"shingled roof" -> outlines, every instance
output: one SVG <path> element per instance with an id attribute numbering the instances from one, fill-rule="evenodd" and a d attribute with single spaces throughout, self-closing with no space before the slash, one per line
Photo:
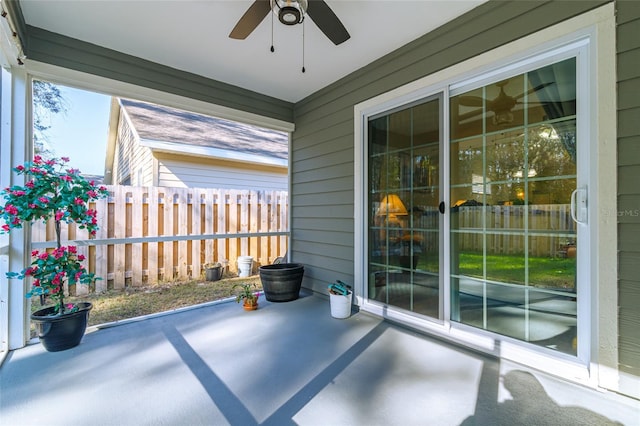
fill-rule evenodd
<path id="1" fill-rule="evenodd" d="M 120 99 L 120 103 L 128 115 L 134 128 L 142 141 L 167 142 L 207 148 L 212 148 L 278 159 L 288 159 L 288 135 L 284 132 L 272 130 L 237 122 L 144 102 L 125 99 Z"/>

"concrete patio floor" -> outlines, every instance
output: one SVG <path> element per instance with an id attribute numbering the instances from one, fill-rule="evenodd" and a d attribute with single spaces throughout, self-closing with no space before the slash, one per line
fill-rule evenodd
<path id="1" fill-rule="evenodd" d="M 284 303 L 270 303 L 261 298 L 258 311 L 246 312 L 234 302 L 219 303 L 103 328 L 90 328 L 79 346 L 63 352 L 48 353 L 38 343 L 10 353 L 0 368 L 0 425 L 24 425 L 312 425 L 575 425 L 640 424 L 640 404 L 636 400 L 571 384 L 525 368 L 453 346 L 362 313 L 340 320 L 331 318 L 328 298 L 302 293 L 300 300 Z"/>

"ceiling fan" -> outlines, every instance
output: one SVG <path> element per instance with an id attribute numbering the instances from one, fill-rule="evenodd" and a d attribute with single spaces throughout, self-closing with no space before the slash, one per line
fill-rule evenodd
<path id="1" fill-rule="evenodd" d="M 240 19 L 229 35 L 232 39 L 246 39 L 272 10 L 277 15 L 280 22 L 286 25 L 294 25 L 302 23 L 307 14 L 318 27 L 336 46 L 351 38 L 344 26 L 324 0 L 255 0 Z"/>
<path id="2" fill-rule="evenodd" d="M 491 100 L 486 99 L 486 110 L 494 113 L 493 122 L 498 125 L 511 123 L 514 117 L 512 111 L 515 106 L 523 103 L 520 99 L 527 95 L 534 93 L 553 83 L 554 82 L 544 83 L 539 85 L 531 89 L 516 96 L 510 96 L 505 93 L 504 86 L 508 85 L 509 79 L 495 83 L 500 89 L 498 96 Z M 460 105 L 472 107 L 482 107 L 485 101 L 484 98 L 477 96 L 460 96 L 459 101 Z M 458 120 L 462 121 L 476 116 L 482 114 L 482 109 L 458 115 Z M 536 105 L 540 105 L 538 102 Z"/>

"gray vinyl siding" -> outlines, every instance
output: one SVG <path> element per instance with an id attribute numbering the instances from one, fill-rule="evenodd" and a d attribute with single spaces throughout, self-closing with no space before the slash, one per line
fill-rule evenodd
<path id="1" fill-rule="evenodd" d="M 292 107 L 291 103 L 231 85 L 179 70 L 89 43 L 27 25 L 25 49 L 26 56 L 30 59 L 137 85 L 199 100 L 206 102 L 289 122 L 293 122 Z"/>
<path id="2" fill-rule="evenodd" d="M 337 279 L 353 283 L 354 194 L 353 109 L 355 104 L 405 84 L 582 13 L 607 2 L 592 2 L 490 1 L 325 88 L 296 104 L 294 110 L 296 129 L 292 136 L 291 196 L 292 234 L 291 254 L 294 261 L 306 264 L 304 286 L 323 293 L 327 293 L 327 284 Z"/>
<path id="3" fill-rule="evenodd" d="M 619 370 L 635 376 L 640 376 L 640 307 L 640 189 L 639 183 L 640 177 L 640 97 L 640 47 L 640 2 L 620 1 L 616 3 L 617 15 L 618 121 L 618 194 L 619 276 Z"/>

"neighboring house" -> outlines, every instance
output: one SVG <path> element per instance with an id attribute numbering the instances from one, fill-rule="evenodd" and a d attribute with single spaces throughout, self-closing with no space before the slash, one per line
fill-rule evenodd
<path id="1" fill-rule="evenodd" d="M 304 288 L 327 294 L 327 283 L 339 279 L 354 285 L 356 303 L 362 310 L 462 345 L 578 382 L 640 398 L 640 103 L 640 1 L 498 1 L 491 0 L 295 103 L 291 103 L 185 73 L 69 37 L 22 24 L 27 58 L 89 76 L 115 92 L 120 88 L 103 80 L 115 78 L 155 95 L 160 87 L 170 96 L 189 97 L 291 125 L 291 259 L 305 265 Z M 562 287 L 532 287 L 534 274 L 546 268 L 529 261 L 545 243 L 547 258 L 577 259 Z M 10 347 L 24 346 L 24 303 L 16 296 L 10 303 Z M 512 258 L 498 246 L 506 237 L 519 240 L 516 276 L 506 279 L 502 267 Z M 530 94 L 537 102 L 507 108 L 497 100 L 504 81 L 517 86 L 504 88 L 507 95 Z M 535 226 L 538 213 L 571 206 L 574 217 Z M 7 265 L 16 271 L 25 257 L 26 243 L 12 242 Z M 387 244 L 392 233 L 398 246 L 380 257 L 384 247 L 371 244 L 375 236 Z M 463 258 L 465 239 L 474 242 L 476 262 Z M 26 71 L 16 68 L 13 87 L 23 88 Z M 520 211 L 521 222 L 506 223 L 502 213 Z M 476 214 L 474 223 L 458 221 L 462 209 Z M 25 138 L 16 138 L 12 152 L 25 153 Z M 400 256 L 428 256 L 422 265 Z M 570 237 L 562 248 L 556 241 L 564 232 Z M 546 148 L 554 157 L 553 164 L 543 162 Z M 529 208 L 533 203 L 549 205 L 547 210 Z M 389 195 L 398 195 L 402 202 L 394 206 Z M 77 74 L 58 72 L 68 80 Z M 27 126 L 18 120 L 16 133 Z M 529 160 L 541 161 L 533 171 Z M 507 161 L 520 162 L 520 171 Z"/>
<path id="2" fill-rule="evenodd" d="M 225 189 L 288 190 L 288 137 L 287 133 L 144 102 L 112 97 L 112 102 L 105 174 L 105 184 L 170 187 L 192 187 Z"/>

